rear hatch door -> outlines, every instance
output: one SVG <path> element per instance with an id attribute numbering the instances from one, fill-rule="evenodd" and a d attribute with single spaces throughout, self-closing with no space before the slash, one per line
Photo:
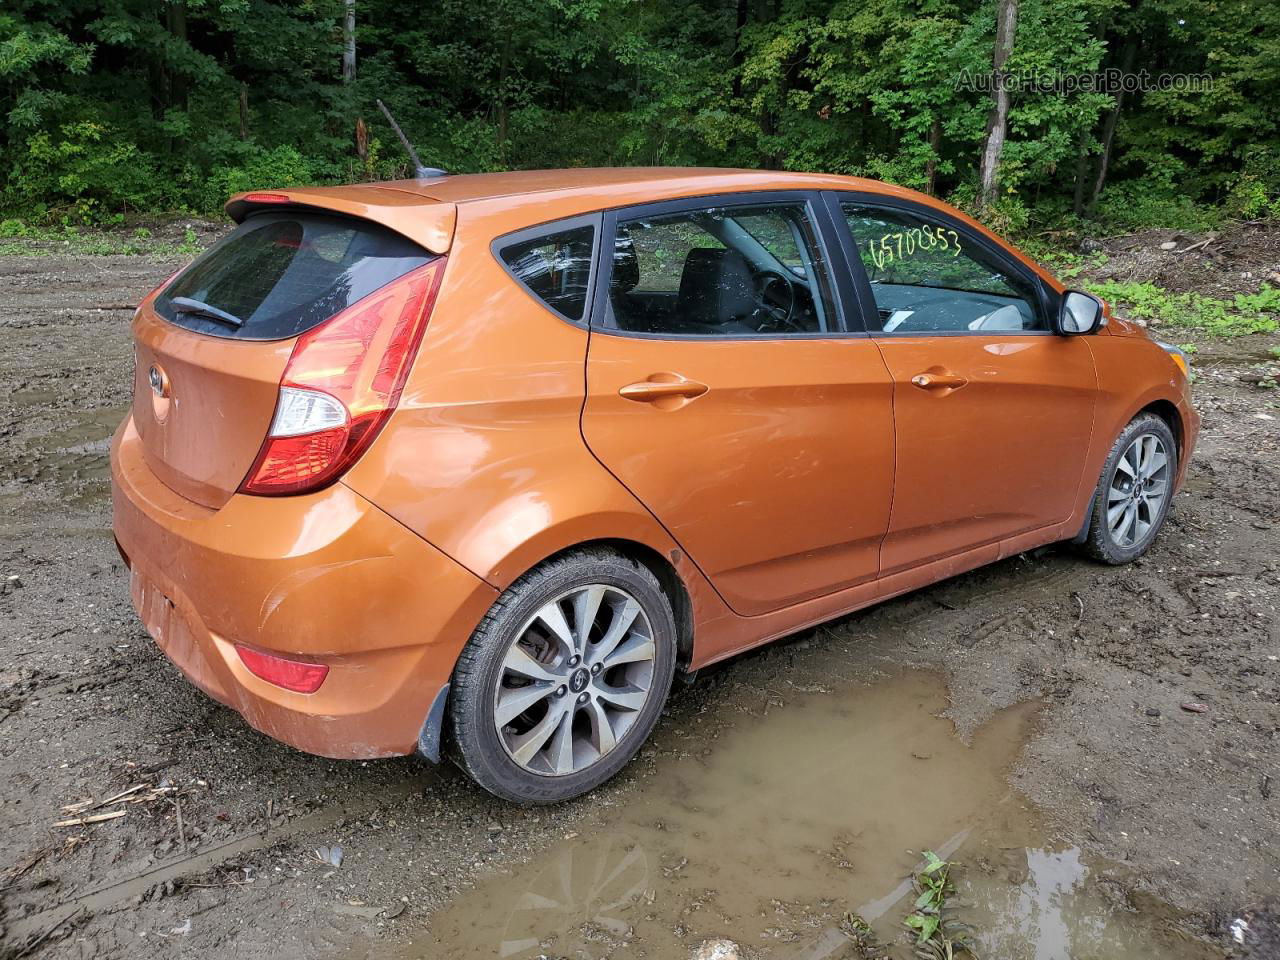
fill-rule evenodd
<path id="1" fill-rule="evenodd" d="M 410 238 L 370 221 L 323 210 L 269 207 L 247 215 L 242 224 L 144 302 L 133 321 L 136 350 L 133 414 L 149 466 L 162 481 L 181 496 L 216 509 L 236 492 L 258 455 L 273 418 L 281 380 L 296 338 L 376 290 L 433 259 L 433 253 Z"/>

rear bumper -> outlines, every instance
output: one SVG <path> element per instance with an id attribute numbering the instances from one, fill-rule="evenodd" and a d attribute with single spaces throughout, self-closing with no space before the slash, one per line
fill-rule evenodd
<path id="1" fill-rule="evenodd" d="M 113 528 L 130 570 L 132 599 L 145 627 L 167 655 L 197 687 L 238 712 L 257 730 L 307 752 L 335 758 L 369 758 L 412 753 L 436 693 L 448 682 L 459 651 L 497 595 L 492 588 L 341 483 L 313 495 L 277 498 L 234 496 L 217 511 L 186 500 L 165 486 L 148 467 L 131 417 L 118 429 L 112 444 Z M 248 672 L 233 647 L 236 642 L 329 665 L 330 671 L 318 692 L 304 695 L 279 688 Z"/>

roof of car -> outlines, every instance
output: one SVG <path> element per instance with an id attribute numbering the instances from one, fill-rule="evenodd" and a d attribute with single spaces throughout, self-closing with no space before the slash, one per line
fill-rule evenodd
<path id="1" fill-rule="evenodd" d="M 541 221 L 534 218 L 555 206 L 561 217 L 612 206 L 625 206 L 662 199 L 756 191 L 814 189 L 864 192 L 913 200 L 943 209 L 980 230 L 986 231 L 964 214 L 920 193 L 884 182 L 842 175 L 765 170 L 683 167 L 610 167 L 517 171 L 477 174 L 448 174 L 436 177 L 335 186 L 296 187 L 235 195 L 226 205 L 227 213 L 236 221 L 278 203 L 314 206 L 376 221 L 401 233 L 438 254 L 450 249 L 460 210 L 466 205 L 498 200 L 499 213 L 508 221 L 494 227 L 501 233 Z"/>
<path id="2" fill-rule="evenodd" d="M 368 189 L 391 190 L 417 196 L 425 200 L 459 203 L 536 193 L 583 194 L 608 193 L 613 187 L 646 185 L 659 192 L 670 189 L 678 192 L 695 184 L 706 191 L 810 187 L 848 189 L 895 190 L 886 184 L 852 177 L 779 171 L 712 168 L 648 167 L 613 167 L 515 171 L 495 173 L 446 175 L 438 177 L 334 188 L 337 192 Z"/>

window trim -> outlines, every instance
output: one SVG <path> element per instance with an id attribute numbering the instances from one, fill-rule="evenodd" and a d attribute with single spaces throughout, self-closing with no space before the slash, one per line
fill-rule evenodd
<path id="1" fill-rule="evenodd" d="M 499 267 L 514 281 L 518 288 L 536 304 L 564 322 L 581 329 L 589 328 L 595 300 L 596 283 L 601 263 L 600 253 L 605 214 L 602 210 L 538 223 L 494 238 L 490 244 L 490 251 Z M 592 246 L 582 317 L 578 319 L 572 318 L 545 301 L 527 284 L 517 276 L 501 254 L 507 247 L 543 238 L 549 235 L 577 229 L 588 226 L 593 229 Z"/>
<path id="2" fill-rule="evenodd" d="M 1052 323 L 1052 300 L 1042 278 L 998 243 L 947 212 L 908 199 L 861 191 L 824 191 L 823 195 L 849 272 L 857 292 L 862 323 L 869 336 L 889 338 L 979 336 L 992 337 L 1057 336 Z M 981 248 L 1002 268 L 1026 282 L 1037 295 L 1038 318 L 1045 329 L 1010 331 L 956 330 L 928 331 L 885 331 L 879 328 L 879 314 L 873 291 L 842 206 L 846 202 L 899 211 L 944 225 L 954 230 L 966 241 Z"/>
<path id="3" fill-rule="evenodd" d="M 672 198 L 603 210 L 604 222 L 592 275 L 600 279 L 595 284 L 590 313 L 591 333 L 627 338 L 679 342 L 769 342 L 799 340 L 825 340 L 867 336 L 861 328 L 850 329 L 846 304 L 853 295 L 853 286 L 845 282 L 832 229 L 829 212 L 819 191 L 807 189 L 751 191 Z M 774 203 L 802 205 L 811 222 L 816 244 L 825 266 L 827 288 L 830 293 L 832 316 L 827 330 L 814 332 L 787 332 L 765 335 L 724 334 L 712 335 L 625 331 L 615 325 L 609 298 L 613 251 L 615 246 L 618 221 L 646 216 L 659 216 L 710 207 L 757 206 Z"/>

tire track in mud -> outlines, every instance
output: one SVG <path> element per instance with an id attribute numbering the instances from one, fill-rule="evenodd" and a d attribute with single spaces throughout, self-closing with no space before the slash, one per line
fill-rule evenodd
<path id="1" fill-rule="evenodd" d="M 287 822 L 284 826 L 250 833 L 219 843 L 204 851 L 154 865 L 105 882 L 54 905 L 12 923 L 7 933 L 10 943 L 15 944 L 18 956 L 45 939 L 60 926 L 83 912 L 90 916 L 133 897 L 142 895 L 157 885 L 205 873 L 245 854 L 265 849 L 298 835 L 327 828 L 347 818 L 365 816 L 425 790 L 441 778 L 428 767 L 420 774 L 386 786 L 360 800 L 326 806 Z"/>

